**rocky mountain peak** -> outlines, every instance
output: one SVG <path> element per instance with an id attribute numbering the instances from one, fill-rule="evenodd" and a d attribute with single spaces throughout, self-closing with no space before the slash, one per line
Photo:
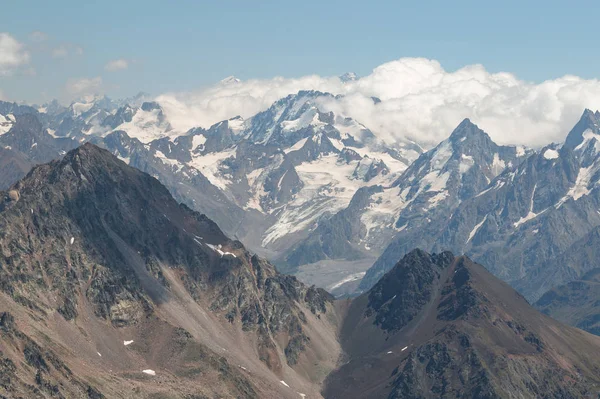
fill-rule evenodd
<path id="1" fill-rule="evenodd" d="M 469 119 L 465 118 L 452 132 L 448 140 L 453 143 L 453 147 L 461 147 L 477 145 L 483 143 L 490 143 L 492 141 L 488 134 L 481 129 Z"/>
<path id="2" fill-rule="evenodd" d="M 597 367 L 585 368 L 589 386 L 583 387 L 576 380 L 568 381 L 563 376 L 575 376 L 579 373 L 554 356 L 558 349 L 573 363 L 586 364 L 592 357 L 588 352 L 575 349 L 588 347 L 600 352 L 595 337 L 565 326 L 542 315 L 530 306 L 522 296 L 465 256 L 455 256 L 449 252 L 431 254 L 417 249 L 408 253 L 368 292 L 360 296 L 351 303 L 341 331 L 342 346 L 350 359 L 329 377 L 324 397 L 346 397 L 431 398 L 443 396 L 460 397 L 500 397 L 508 391 L 527 397 L 539 397 L 552 392 L 551 396 L 585 397 L 588 388 L 597 393 L 598 386 Z M 526 373 L 515 370 L 533 361 L 537 364 Z M 571 349 L 563 352 L 566 342 L 571 342 Z M 511 374 L 510 383 L 506 384 L 506 373 Z M 469 369 L 468 376 L 461 372 Z"/>
<path id="3" fill-rule="evenodd" d="M 573 149 L 580 145 L 584 141 L 586 132 L 590 132 L 595 135 L 600 134 L 600 112 L 598 111 L 594 112 L 589 109 L 586 109 L 578 122 L 568 134 L 564 144 L 565 147 Z"/>
<path id="4" fill-rule="evenodd" d="M 134 329 L 146 323 L 169 323 L 173 328 L 185 326 L 193 332 L 186 334 L 213 348 L 229 347 L 224 329 L 236 328 L 241 336 L 247 336 L 260 369 L 265 373 L 281 373 L 285 363 L 292 366 L 304 359 L 304 352 L 316 338 L 305 325 L 325 311 L 332 299 L 324 290 L 304 286 L 295 277 L 279 275 L 271 264 L 247 251 L 239 241 L 229 239 L 212 220 L 177 202 L 157 179 L 127 165 L 107 151 L 87 143 L 65 155 L 63 159 L 35 167 L 25 178 L 0 194 L 0 229 L 2 236 L 0 243 L 0 291 L 24 303 L 33 304 L 41 317 L 56 312 L 67 322 L 77 320 L 79 326 L 89 317 L 100 320 L 100 324 Z M 25 254 L 31 251 L 41 254 L 39 262 L 30 262 Z M 29 235 L 26 246 L 16 244 Z M 236 365 L 243 361 L 234 353 Z M 6 262 L 6 256 L 19 260 Z M 88 336 L 95 336 L 95 332 L 88 331 Z"/>
<path id="5" fill-rule="evenodd" d="M 352 72 L 347 72 L 338 77 L 344 83 L 355 81 L 359 79 L 358 75 L 356 73 Z"/>

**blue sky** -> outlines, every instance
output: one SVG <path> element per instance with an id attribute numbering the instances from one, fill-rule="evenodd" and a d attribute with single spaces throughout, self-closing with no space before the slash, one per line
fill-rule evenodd
<path id="1" fill-rule="evenodd" d="M 3 5 L 0 30 L 22 43 L 29 55 L 27 66 L 0 77 L 0 90 L 7 99 L 41 102 L 56 96 L 66 101 L 75 91 L 66 88 L 78 79 L 101 79 L 102 91 L 115 97 L 132 95 L 141 90 L 154 94 L 200 89 L 230 75 L 242 78 L 296 77 L 311 74 L 330 76 L 352 71 L 364 76 L 380 64 L 403 57 L 424 57 L 438 60 L 446 70 L 452 71 L 469 64 L 482 64 L 490 72 L 507 71 L 524 80 L 536 82 L 571 74 L 590 79 L 598 77 L 599 63 L 597 18 L 600 13 L 598 2 L 555 2 L 549 1 L 505 2 L 377 1 L 188 1 L 167 2 L 163 0 L 84 2 L 80 1 L 8 1 Z M 128 68 L 110 72 L 105 69 L 108 62 L 119 59 L 126 61 Z"/>

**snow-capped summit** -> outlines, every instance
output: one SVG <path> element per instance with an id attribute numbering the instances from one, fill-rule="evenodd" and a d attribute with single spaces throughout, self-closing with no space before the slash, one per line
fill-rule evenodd
<path id="1" fill-rule="evenodd" d="M 345 83 L 358 80 L 359 78 L 357 74 L 353 72 L 347 72 L 339 76 L 339 79 L 344 83 Z"/>
<path id="2" fill-rule="evenodd" d="M 232 75 L 233 76 L 229 76 L 221 80 L 219 83 L 223 85 L 234 84 L 242 82 L 240 81 L 242 80 L 238 78 Z"/>

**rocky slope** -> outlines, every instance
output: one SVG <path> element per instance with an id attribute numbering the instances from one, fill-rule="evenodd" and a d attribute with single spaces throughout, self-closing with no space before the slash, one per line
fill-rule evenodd
<path id="1" fill-rule="evenodd" d="M 466 257 L 456 257 L 449 252 L 429 254 L 420 250 L 410 252 L 387 273 L 369 292 L 348 303 L 340 337 L 345 356 L 344 364 L 328 377 L 324 393 L 326 398 L 361 398 L 365 397 L 408 398 L 447 398 L 470 397 L 486 398 L 547 397 L 595 398 L 600 392 L 600 338 L 557 322 L 533 309 L 517 292 Z"/>
<path id="2" fill-rule="evenodd" d="M 88 144 L 68 153 L 62 160 L 35 167 L 25 178 L 0 194 L 0 301 L 3 309 L 2 360 L 7 372 L 0 391 L 4 396 L 131 397 L 172 394 L 181 397 L 213 395 L 228 397 L 298 397 L 298 392 L 314 396 L 328 369 L 335 365 L 337 354 L 331 298 L 324 290 L 306 287 L 291 276 L 281 275 L 267 262 L 245 250 L 241 243 L 228 239 L 211 219 L 177 203 L 156 179 L 130 167 L 106 151 Z M 310 366 L 320 363 L 319 370 Z"/>

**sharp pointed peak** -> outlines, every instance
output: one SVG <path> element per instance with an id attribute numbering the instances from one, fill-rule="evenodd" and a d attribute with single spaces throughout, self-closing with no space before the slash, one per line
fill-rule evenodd
<path id="1" fill-rule="evenodd" d="M 449 141 L 456 143 L 460 143 L 470 138 L 475 137 L 484 137 L 489 140 L 491 140 L 488 134 L 481 129 L 468 118 L 464 118 L 460 123 L 453 131 L 450 136 Z"/>
<path id="2" fill-rule="evenodd" d="M 600 134 L 600 112 L 594 112 L 590 109 L 586 108 L 583 112 L 581 117 L 577 123 L 569 133 L 566 138 L 564 146 L 568 148 L 574 149 L 584 141 L 584 137 L 583 136 L 585 131 L 590 130 L 596 134 Z"/>

